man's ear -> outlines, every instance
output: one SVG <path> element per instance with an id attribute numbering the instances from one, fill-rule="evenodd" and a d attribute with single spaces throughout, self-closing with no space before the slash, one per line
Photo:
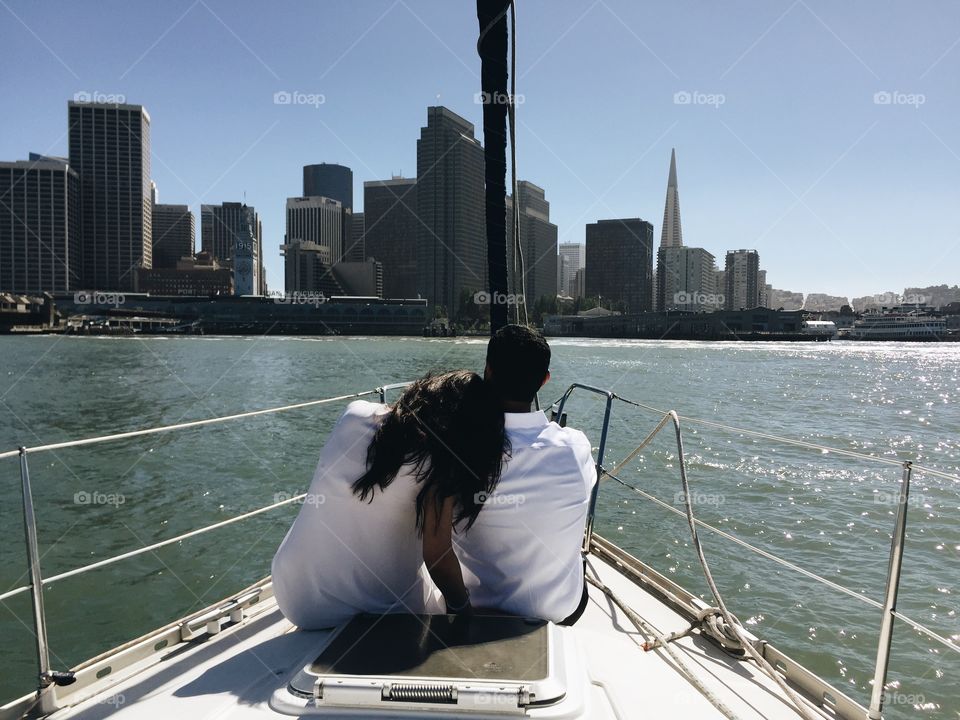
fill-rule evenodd
<path id="1" fill-rule="evenodd" d="M 550 380 L 551 376 L 550 372 L 548 371 L 547 371 L 541 384 L 541 388 Z"/>
<path id="2" fill-rule="evenodd" d="M 485 381 L 489 382 L 492 378 L 493 373 L 492 372 L 489 362 L 486 361 L 483 376 Z"/>

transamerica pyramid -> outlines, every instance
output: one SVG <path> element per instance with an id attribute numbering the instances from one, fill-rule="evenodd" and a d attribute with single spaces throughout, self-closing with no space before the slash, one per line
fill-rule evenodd
<path id="1" fill-rule="evenodd" d="M 677 180 L 676 159 L 675 149 L 672 150 L 662 229 L 660 247 L 679 247 L 683 245 Z"/>

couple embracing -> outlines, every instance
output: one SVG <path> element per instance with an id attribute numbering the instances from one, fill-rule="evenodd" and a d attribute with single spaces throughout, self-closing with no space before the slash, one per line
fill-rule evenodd
<path id="1" fill-rule="evenodd" d="M 500 330 L 489 342 L 483 378 L 467 369 L 425 377 L 413 383 L 392 406 L 355 400 L 349 405 L 327 438 L 307 497 L 318 501 L 305 503 L 273 559 L 272 570 L 275 596 L 286 618 L 304 630 L 337 626 L 359 613 L 444 613 L 499 612 L 573 624 L 586 608 L 587 596 L 580 550 L 591 491 L 596 478 L 590 445 L 583 433 L 549 422 L 543 412 L 531 410 L 535 394 L 549 378 L 550 349 L 543 337 L 532 329 L 512 324 Z"/>

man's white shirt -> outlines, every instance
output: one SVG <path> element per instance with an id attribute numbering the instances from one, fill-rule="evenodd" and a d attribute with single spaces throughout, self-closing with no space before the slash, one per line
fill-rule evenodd
<path id="1" fill-rule="evenodd" d="M 474 607 L 489 607 L 520 615 L 562 621 L 575 611 L 582 597 L 584 578 L 580 551 L 591 492 L 597 478 L 590 443 L 582 432 L 549 422 L 542 411 L 526 413 L 505 413 L 505 429 L 512 448 L 495 492 L 483 499 L 483 508 L 471 530 L 454 533 L 454 546 L 463 568 L 464 579 Z"/>

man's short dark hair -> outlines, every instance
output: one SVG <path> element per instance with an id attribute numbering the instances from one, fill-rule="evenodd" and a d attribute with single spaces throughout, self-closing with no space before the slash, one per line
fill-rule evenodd
<path id="1" fill-rule="evenodd" d="M 494 334 L 489 342 L 486 359 L 491 371 L 494 387 L 503 399 L 527 402 L 532 402 L 537 392 L 540 388 L 549 370 L 551 351 L 546 341 L 540 333 L 532 328 L 519 325 L 506 325 Z"/>

